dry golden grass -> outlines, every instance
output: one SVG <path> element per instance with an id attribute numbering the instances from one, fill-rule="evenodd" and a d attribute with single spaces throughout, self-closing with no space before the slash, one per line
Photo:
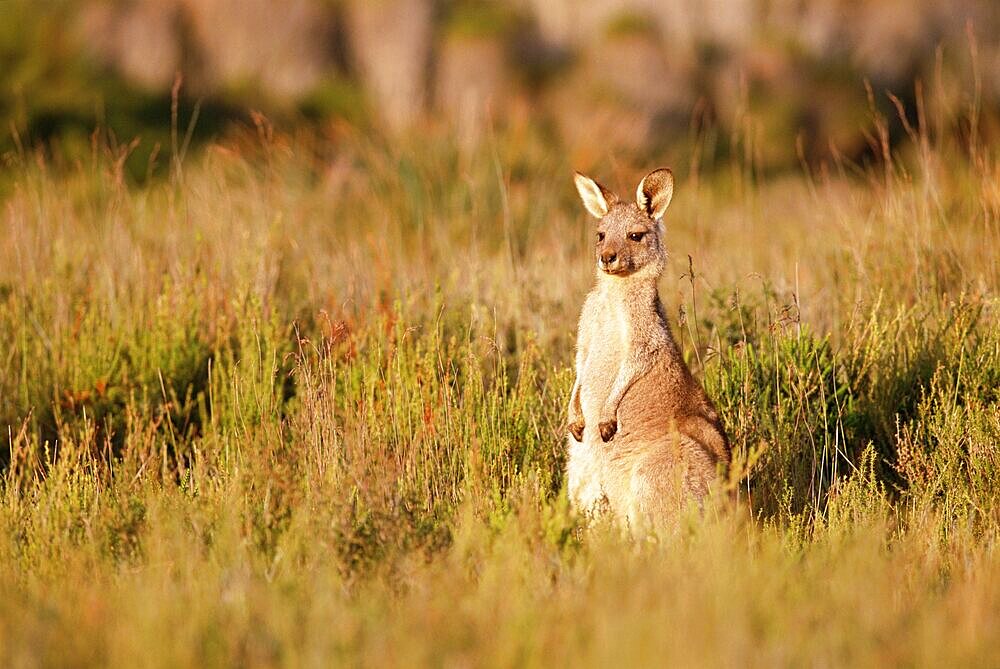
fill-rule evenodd
<path id="1" fill-rule="evenodd" d="M 591 278 L 590 233 L 570 182 L 573 167 L 591 168 L 617 186 L 633 183 L 650 165 L 570 166 L 539 140 L 508 134 L 465 154 L 442 135 L 390 148 L 350 134 L 319 140 L 274 135 L 233 139 L 174 169 L 170 180 L 129 188 L 113 154 L 62 170 L 27 155 L 13 162 L 0 240 L 0 419 L 7 447 L 0 455 L 0 659 L 3 666 L 595 665 L 995 665 L 1000 659 L 1000 503 L 1000 389 L 998 153 L 993 145 L 964 148 L 942 138 L 866 170 L 761 179 L 739 166 L 698 174 L 682 169 L 667 225 L 672 260 L 661 290 L 690 361 L 719 405 L 736 451 L 739 512 L 720 504 L 679 518 L 675 528 L 639 542 L 573 516 L 562 486 L 564 405 L 570 389 L 574 320 Z"/>

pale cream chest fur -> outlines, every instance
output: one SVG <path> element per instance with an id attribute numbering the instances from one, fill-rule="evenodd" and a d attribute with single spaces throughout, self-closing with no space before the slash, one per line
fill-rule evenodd
<path id="1" fill-rule="evenodd" d="M 583 507 L 592 509 L 600 504 L 608 490 L 603 478 L 608 469 L 609 445 L 603 442 L 598 431 L 600 415 L 626 354 L 629 337 L 628 323 L 623 316 L 620 296 L 611 291 L 598 288 L 588 297 L 581 314 L 579 336 L 587 351 L 576 370 L 581 385 L 580 396 L 583 414 L 587 424 L 582 442 L 577 442 L 571 436 L 568 440 L 568 484 L 570 496 Z"/>

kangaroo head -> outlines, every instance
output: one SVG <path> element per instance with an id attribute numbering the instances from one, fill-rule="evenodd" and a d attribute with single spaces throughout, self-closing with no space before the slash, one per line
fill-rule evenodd
<path id="1" fill-rule="evenodd" d="M 622 277 L 643 273 L 658 276 L 664 269 L 666 257 L 662 217 L 671 200 L 673 191 L 673 175 L 668 168 L 660 168 L 649 173 L 638 184 L 635 202 L 624 202 L 616 195 L 595 181 L 579 173 L 575 174 L 575 184 L 586 209 L 598 220 L 595 252 L 598 271 L 606 275 Z"/>

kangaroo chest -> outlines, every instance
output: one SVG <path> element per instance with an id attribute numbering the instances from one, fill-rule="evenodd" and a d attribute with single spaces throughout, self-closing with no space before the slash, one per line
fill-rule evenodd
<path id="1" fill-rule="evenodd" d="M 581 400 L 584 416 L 587 422 L 596 424 L 602 408 L 610 393 L 622 364 L 627 354 L 630 337 L 630 326 L 622 310 L 613 304 L 602 304 L 592 323 L 591 337 L 586 358 L 580 371 L 582 384 L 581 391 Z"/>

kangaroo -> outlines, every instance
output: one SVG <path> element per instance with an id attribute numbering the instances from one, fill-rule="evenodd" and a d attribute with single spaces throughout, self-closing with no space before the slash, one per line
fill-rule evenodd
<path id="1" fill-rule="evenodd" d="M 575 382 L 568 409 L 568 490 L 573 505 L 589 513 L 605 508 L 631 526 L 666 518 L 690 501 L 699 501 L 708 493 L 721 465 L 728 466 L 732 454 L 716 409 L 690 371 L 671 332 L 656 286 L 667 264 L 662 218 L 672 198 L 674 181 L 671 170 L 662 167 L 649 173 L 638 185 L 635 202 L 623 201 L 597 182 L 577 172 L 575 184 L 586 210 L 599 221 L 596 232 L 596 284 L 585 300 L 578 326 Z"/>

